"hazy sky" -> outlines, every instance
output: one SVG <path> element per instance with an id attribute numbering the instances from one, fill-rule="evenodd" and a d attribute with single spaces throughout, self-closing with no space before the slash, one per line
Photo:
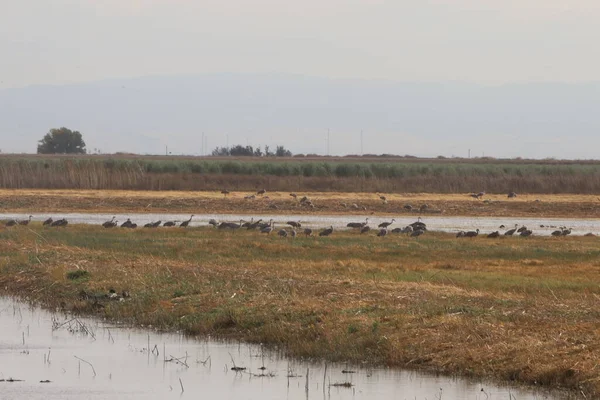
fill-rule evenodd
<path id="1" fill-rule="evenodd" d="M 464 81 L 491 84 L 540 81 L 577 82 L 598 81 L 600 77 L 600 0 L 309 0 L 297 1 L 273 0 L 0 0 L 0 89 L 38 84 L 59 84 L 121 77 L 210 72 L 268 72 L 293 73 L 339 78 L 380 78 L 398 81 Z"/>

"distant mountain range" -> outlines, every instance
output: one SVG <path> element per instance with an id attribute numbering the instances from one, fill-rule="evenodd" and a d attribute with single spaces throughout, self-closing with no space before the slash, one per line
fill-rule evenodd
<path id="1" fill-rule="evenodd" d="M 340 80 L 294 75 L 266 74 L 208 74 L 192 76 L 166 76 L 108 80 L 83 84 L 56 86 L 38 86 L 0 90 L 0 149 L 4 152 L 35 152 L 37 142 L 50 128 L 63 126 L 81 131 L 90 150 L 133 152 L 143 154 L 165 154 L 165 145 L 174 154 L 195 154 L 228 144 L 284 146 L 296 153 L 328 153 L 328 128 L 330 154 L 360 154 L 362 132 L 362 152 L 370 153 L 410 154 L 420 156 L 467 156 L 470 148 L 472 156 L 518 157 L 599 158 L 600 132 L 600 83 L 578 84 L 549 83 L 495 86 L 483 86 L 465 83 L 406 83 L 366 80 Z M 201 137 L 204 131 L 209 149 L 203 149 Z"/>

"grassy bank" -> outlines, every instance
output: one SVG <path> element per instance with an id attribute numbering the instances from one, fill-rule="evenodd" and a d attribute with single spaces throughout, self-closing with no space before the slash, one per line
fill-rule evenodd
<path id="1" fill-rule="evenodd" d="M 2 291 L 45 304 L 161 329 L 179 329 L 191 334 L 208 334 L 280 346 L 288 355 L 416 368 L 584 391 L 590 399 L 600 394 L 598 304 L 600 294 L 598 238 L 516 238 L 459 240 L 444 234 L 428 233 L 420 238 L 362 236 L 351 233 L 334 233 L 333 237 L 284 239 L 246 231 L 233 233 L 207 229 L 143 231 L 106 230 L 95 226 L 70 226 L 64 229 L 44 229 L 35 223 L 27 228 L 4 229 L 0 233 L 0 285 Z M 94 293 L 106 294 L 109 289 L 132 294 L 124 301 L 94 300 Z"/>
<path id="2" fill-rule="evenodd" d="M 56 156 L 0 156 L 0 188 L 108 189 L 129 190 L 219 190 L 223 189 L 251 191 L 263 187 L 271 191 L 326 191 L 369 192 L 378 191 L 399 192 L 461 193 L 485 190 L 491 193 L 506 193 L 510 191 L 533 193 L 597 193 L 600 189 L 600 163 L 588 162 L 525 162 L 521 160 L 479 161 L 392 159 L 372 160 L 332 158 L 302 160 L 294 159 L 222 159 L 179 157 L 138 157 L 80 156 L 76 157 Z"/>

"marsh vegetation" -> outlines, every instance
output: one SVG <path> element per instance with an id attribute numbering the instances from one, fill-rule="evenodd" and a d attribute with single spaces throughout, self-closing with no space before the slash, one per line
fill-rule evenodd
<path id="1" fill-rule="evenodd" d="M 329 237 L 287 238 L 244 231 L 227 232 L 206 228 L 151 230 L 109 230 L 94 226 L 71 226 L 67 229 L 45 229 L 37 222 L 25 228 L 1 230 L 0 237 L 0 284 L 6 291 L 42 304 L 165 330 L 178 330 L 191 334 L 211 335 L 276 346 L 290 356 L 376 365 L 398 366 L 553 387 L 565 387 L 595 397 L 600 391 L 597 361 L 600 355 L 598 328 L 600 288 L 600 269 L 598 239 L 593 237 L 471 239 L 457 240 L 453 235 L 431 232 L 417 239 L 403 236 L 365 237 L 353 232 L 336 232 Z"/>

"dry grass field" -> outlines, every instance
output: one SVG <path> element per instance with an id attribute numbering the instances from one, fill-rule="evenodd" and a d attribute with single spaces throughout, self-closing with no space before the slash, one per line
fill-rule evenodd
<path id="1" fill-rule="evenodd" d="M 190 334 L 207 334 L 269 344 L 293 356 L 403 367 L 567 389 L 584 399 L 600 397 L 600 246 L 597 237 L 458 239 L 451 235 L 429 232 L 417 239 L 403 236 L 379 237 L 348 232 L 335 232 L 331 237 L 283 238 L 247 230 L 232 232 L 207 228 L 144 230 L 103 229 L 97 226 L 72 226 L 48 229 L 34 223 L 0 230 L 0 286 L 6 292 L 52 308 L 57 307 L 164 330 L 182 330 Z M 110 300 L 105 296 L 112 290 L 130 295 L 121 301 Z"/>
<path id="2" fill-rule="evenodd" d="M 255 192 L 233 192 L 225 196 L 218 191 L 204 192 L 178 191 L 166 191 L 62 190 L 27 189 L 9 190 L 0 190 L 0 212 L 34 213 L 86 212 L 119 213 L 212 213 L 223 214 L 230 213 L 265 214 L 327 214 L 368 215 L 373 214 L 394 216 L 399 215 L 422 215 L 441 214 L 446 216 L 547 217 L 582 218 L 600 218 L 600 197 L 595 195 L 520 195 L 516 198 L 508 199 L 506 195 L 486 195 L 478 201 L 467 194 L 439 194 L 323 192 L 297 193 L 297 200 L 290 196 L 290 192 L 269 192 L 264 196 L 257 196 L 253 199 L 244 198 Z M 311 200 L 312 206 L 299 201 L 305 195 Z M 386 202 L 381 201 L 380 196 L 386 197 Z M 413 207 L 409 211 L 407 205 Z"/>

